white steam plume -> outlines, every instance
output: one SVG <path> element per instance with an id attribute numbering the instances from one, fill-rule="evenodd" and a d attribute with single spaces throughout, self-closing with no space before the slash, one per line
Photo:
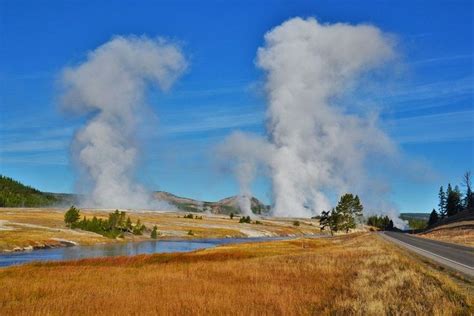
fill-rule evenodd
<path id="1" fill-rule="evenodd" d="M 367 159 L 373 155 L 386 156 L 393 154 L 397 151 L 390 139 L 379 127 L 375 115 L 360 114 L 360 109 L 343 107 L 336 102 L 363 76 L 387 63 L 395 56 L 392 38 L 371 25 L 321 24 L 313 18 L 306 19 L 294 18 L 273 29 L 265 35 L 265 44 L 258 49 L 256 65 L 265 71 L 266 77 L 265 87 L 268 103 L 266 114 L 269 143 L 264 146 L 267 154 L 258 156 L 269 168 L 273 194 L 273 214 L 279 216 L 309 216 L 330 208 L 332 198 L 347 191 L 363 195 L 372 184 L 365 172 Z M 230 136 L 226 146 L 243 161 L 250 150 L 245 152 L 246 145 Z M 249 168 L 236 166 L 237 178 L 243 177 L 244 188 L 240 190 L 247 195 L 252 177 L 247 175 Z M 252 136 L 251 149 L 256 141 Z"/>
<path id="2" fill-rule="evenodd" d="M 164 40 L 132 36 L 126 37 L 118 36 L 89 53 L 86 61 L 77 66 L 64 69 L 60 80 L 64 87 L 62 102 L 66 109 L 91 116 L 85 126 L 77 132 L 72 145 L 73 159 L 79 163 L 84 177 L 82 181 L 91 184 L 87 202 L 96 207 L 146 208 L 154 206 L 151 202 L 151 197 L 145 189 L 133 180 L 138 158 L 138 151 L 135 141 L 138 124 L 146 108 L 144 101 L 145 89 L 150 85 L 156 85 L 166 91 L 185 70 L 187 63 L 178 46 Z"/>
<path id="3" fill-rule="evenodd" d="M 244 134 L 240 132 L 235 132 L 226 139 L 226 141 L 219 146 L 217 153 L 220 158 L 225 160 L 233 166 L 233 171 L 236 175 L 240 190 L 238 200 L 240 210 L 245 215 L 252 216 L 251 203 L 251 185 L 257 173 L 257 168 L 265 168 L 264 162 L 272 155 L 272 146 L 264 140 L 258 137 Z"/>

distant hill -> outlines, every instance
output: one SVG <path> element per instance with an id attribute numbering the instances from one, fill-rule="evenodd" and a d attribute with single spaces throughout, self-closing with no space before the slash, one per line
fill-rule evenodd
<path id="1" fill-rule="evenodd" d="M 42 192 L 29 186 L 24 185 L 20 182 L 6 176 L 0 175 L 0 207 L 36 207 L 49 206 L 59 202 L 60 198 L 52 194 Z"/>
<path id="2" fill-rule="evenodd" d="M 428 213 L 401 213 L 400 216 L 400 218 L 404 220 L 415 219 L 423 220 L 428 221 L 430 214 Z"/>
<path id="3" fill-rule="evenodd" d="M 43 192 L 22 183 L 6 176 L 0 175 L 0 207 L 30 207 L 65 206 L 69 206 L 77 203 L 78 196 L 74 194 L 62 193 L 55 193 Z M 162 191 L 154 192 L 155 198 L 169 203 L 182 211 L 189 212 L 210 212 L 216 214 L 228 214 L 232 213 L 237 214 L 241 213 L 238 204 L 238 196 L 229 197 L 216 202 L 201 201 L 183 197 L 180 197 L 170 193 Z M 251 207 L 254 214 L 264 214 L 269 212 L 270 207 L 264 204 L 254 197 L 251 200 Z"/>
<path id="4" fill-rule="evenodd" d="M 236 214 L 240 214 L 241 212 L 238 205 L 238 196 L 234 196 L 222 199 L 216 202 L 203 201 L 177 196 L 167 192 L 162 191 L 154 192 L 154 198 L 165 201 L 175 206 L 182 211 L 193 212 L 210 212 L 216 214 L 228 214 L 232 213 Z M 251 203 L 251 207 L 254 214 L 264 214 L 270 212 L 270 207 L 264 204 L 256 198 L 252 196 Z"/>
<path id="5" fill-rule="evenodd" d="M 417 230 L 426 228 L 428 223 L 430 213 L 401 213 L 400 216 L 401 219 L 408 221 L 408 225 L 410 229 L 414 229 Z"/>

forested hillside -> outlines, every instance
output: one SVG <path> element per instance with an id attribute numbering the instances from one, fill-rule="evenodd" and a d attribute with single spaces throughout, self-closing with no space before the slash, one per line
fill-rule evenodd
<path id="1" fill-rule="evenodd" d="M 58 198 L 53 195 L 48 193 L 44 193 L 29 186 L 27 186 L 11 178 L 1 175 L 0 176 L 0 207 L 31 207 L 48 206 L 58 202 Z"/>

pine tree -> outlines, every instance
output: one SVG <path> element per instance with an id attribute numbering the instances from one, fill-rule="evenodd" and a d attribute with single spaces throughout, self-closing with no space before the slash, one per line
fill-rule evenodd
<path id="1" fill-rule="evenodd" d="M 337 213 L 335 209 L 334 208 L 330 211 L 324 211 L 321 213 L 320 222 L 320 229 L 322 230 L 326 228 L 327 226 L 330 230 L 331 234 L 332 235 L 340 229 L 340 226 L 342 218 L 341 214 Z"/>
<path id="2" fill-rule="evenodd" d="M 130 218 L 131 217 L 127 217 L 126 224 L 126 229 L 130 231 L 132 230 L 132 222 Z"/>
<path id="3" fill-rule="evenodd" d="M 438 222 L 439 218 L 438 214 L 434 208 L 430 214 L 428 222 L 428 226 L 431 226 Z"/>
<path id="4" fill-rule="evenodd" d="M 461 202 L 461 198 L 459 189 L 456 185 L 455 190 L 452 190 L 452 188 L 450 184 L 448 184 L 447 194 L 446 205 L 446 215 L 449 217 L 454 215 L 460 210 Z"/>
<path id="5" fill-rule="evenodd" d="M 319 222 L 320 226 L 320 229 L 323 230 L 327 227 L 329 227 L 329 222 L 330 212 L 328 211 L 322 211 Z"/>
<path id="6" fill-rule="evenodd" d="M 389 222 L 386 228 L 386 230 L 393 230 L 394 228 L 394 224 L 392 220 L 389 220 Z"/>
<path id="7" fill-rule="evenodd" d="M 153 229 L 150 236 L 152 239 L 156 239 L 157 237 L 157 228 L 156 224 L 153 228 Z"/>
<path id="8" fill-rule="evenodd" d="M 384 216 L 382 220 L 382 225 L 384 230 L 389 230 L 390 228 L 390 223 L 391 221 L 389 217 L 388 216 Z"/>
<path id="9" fill-rule="evenodd" d="M 443 189 L 443 185 L 442 187 L 441 185 L 438 196 L 439 198 L 438 210 L 441 218 L 447 217 L 446 216 L 446 195 Z"/>
<path id="10" fill-rule="evenodd" d="M 456 195 L 457 200 L 456 201 L 456 213 L 458 213 L 462 211 L 463 209 L 463 205 L 462 200 L 463 202 L 463 196 L 460 190 L 458 185 L 456 185 L 454 191 Z"/>
<path id="11" fill-rule="evenodd" d="M 74 225 L 80 218 L 80 211 L 75 206 L 71 206 L 64 216 L 64 222 L 70 227 Z"/>
<path id="12" fill-rule="evenodd" d="M 451 184 L 449 182 L 448 184 L 446 193 L 446 197 L 453 191 L 452 188 Z"/>
<path id="13" fill-rule="evenodd" d="M 356 194 L 355 198 L 352 194 L 344 194 L 340 199 L 335 211 L 336 213 L 340 214 L 341 218 L 341 222 L 340 224 L 341 228 L 347 232 L 351 229 L 356 227 L 356 218 L 362 216 L 363 207 L 360 202 L 359 198 Z"/>
<path id="14" fill-rule="evenodd" d="M 136 225 L 134 227 L 132 231 L 133 234 L 136 235 L 142 235 L 143 231 L 146 229 L 145 225 L 142 225 L 140 219 L 137 219 Z"/>
<path id="15" fill-rule="evenodd" d="M 466 189 L 463 206 L 467 209 L 474 208 L 474 194 L 472 190 L 471 173 L 470 171 L 466 171 L 463 177 L 463 185 Z"/>

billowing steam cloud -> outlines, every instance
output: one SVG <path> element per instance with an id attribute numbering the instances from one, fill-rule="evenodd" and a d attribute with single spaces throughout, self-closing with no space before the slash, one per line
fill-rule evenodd
<path id="1" fill-rule="evenodd" d="M 256 165 L 263 164 L 267 167 L 272 184 L 273 198 L 273 214 L 279 216 L 309 216 L 331 208 L 331 203 L 337 195 L 347 192 L 362 194 L 372 185 L 365 173 L 365 163 L 371 155 L 388 155 L 397 151 L 391 141 L 377 125 L 377 117 L 367 114 L 361 114 L 361 110 L 340 105 L 337 101 L 363 76 L 387 63 L 395 56 L 393 39 L 371 25 L 321 24 L 313 18 L 308 19 L 294 18 L 273 29 L 265 35 L 265 44 L 258 50 L 256 63 L 266 74 L 265 88 L 268 101 L 267 120 L 268 141 L 241 134 L 231 136 L 220 149 L 224 157 L 234 157 L 236 174 L 241 186 L 241 196 L 248 197 Z"/>
<path id="2" fill-rule="evenodd" d="M 145 110 L 144 97 L 147 86 L 156 85 L 166 91 L 188 66 L 178 46 L 161 39 L 156 40 L 143 37 L 124 37 L 118 36 L 88 54 L 86 61 L 78 66 L 64 69 L 61 79 L 64 88 L 62 102 L 67 109 L 91 116 L 88 122 L 76 135 L 72 147 L 73 158 L 78 162 L 85 178 L 83 182 L 90 184 L 88 203 L 95 207 L 149 208 L 151 199 L 147 191 L 133 180 L 137 161 L 137 149 L 135 138 L 139 121 Z"/>
<path id="3" fill-rule="evenodd" d="M 240 188 L 240 192 L 238 201 L 241 212 L 247 215 L 252 215 L 251 204 L 251 185 L 256 175 L 258 167 L 264 168 L 266 167 L 264 163 L 272 154 L 273 147 L 263 139 L 252 135 L 247 135 L 240 132 L 236 132 L 228 137 L 225 142 L 220 145 L 218 149 L 218 156 L 232 159 L 231 164 L 234 169 L 233 171 L 236 175 Z"/>

